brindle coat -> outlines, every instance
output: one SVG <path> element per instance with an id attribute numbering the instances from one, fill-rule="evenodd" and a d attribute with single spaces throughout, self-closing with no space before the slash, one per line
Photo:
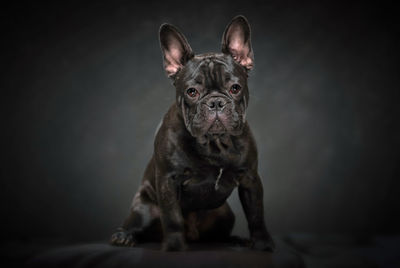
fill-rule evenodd
<path id="1" fill-rule="evenodd" d="M 245 118 L 245 113 L 249 99 L 249 93 L 247 85 L 247 71 L 253 67 L 253 56 L 250 40 L 250 30 L 247 20 L 242 16 L 237 16 L 227 27 L 223 36 L 222 53 L 210 53 L 195 56 L 182 33 L 172 25 L 164 24 L 160 30 L 160 39 L 166 72 L 173 80 L 176 90 L 176 100 L 164 117 L 154 142 L 154 153 L 145 171 L 142 183 L 134 198 L 129 216 L 120 230 L 112 236 L 111 243 L 117 245 L 134 246 L 137 242 L 163 239 L 163 250 L 181 250 L 186 248 L 185 240 L 226 240 L 230 235 L 234 222 L 234 216 L 226 201 L 236 186 L 247 219 L 253 248 L 272 251 L 274 245 L 264 223 L 263 198 L 263 188 L 257 170 L 257 152 L 255 142 Z"/>

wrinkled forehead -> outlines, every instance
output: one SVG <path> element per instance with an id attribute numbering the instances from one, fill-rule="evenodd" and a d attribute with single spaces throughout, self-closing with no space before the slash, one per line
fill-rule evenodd
<path id="1" fill-rule="evenodd" d="M 202 55 L 198 55 L 186 65 L 183 76 L 185 81 L 187 85 L 201 84 L 208 88 L 212 88 L 221 87 L 228 83 L 240 83 L 240 77 L 247 77 L 247 76 L 238 64 L 235 63 L 232 58 L 223 54 L 204 54 Z"/>

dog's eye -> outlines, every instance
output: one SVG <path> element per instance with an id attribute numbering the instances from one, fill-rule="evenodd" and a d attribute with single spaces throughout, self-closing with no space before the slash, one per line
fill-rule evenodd
<path id="1" fill-rule="evenodd" d="M 195 96 L 199 93 L 198 92 L 195 88 L 190 88 L 188 90 L 187 88 L 187 93 L 190 97 L 194 98 L 192 97 L 197 97 Z"/>
<path id="2" fill-rule="evenodd" d="M 240 89 L 241 91 L 241 86 L 237 84 L 235 84 L 231 86 L 230 92 L 231 94 L 235 94 L 239 93 Z"/>

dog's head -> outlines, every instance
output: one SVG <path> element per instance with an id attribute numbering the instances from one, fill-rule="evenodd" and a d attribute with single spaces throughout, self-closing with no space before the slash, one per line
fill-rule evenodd
<path id="1" fill-rule="evenodd" d="M 249 99 L 249 94 L 247 84 L 247 73 L 253 66 L 254 61 L 250 37 L 250 27 L 245 17 L 237 16 L 227 25 L 222 38 L 222 53 L 211 53 L 195 55 L 183 34 L 176 28 L 169 24 L 163 24 L 160 29 L 160 42 L 164 60 L 164 66 L 168 76 L 172 79 L 176 88 L 176 102 L 182 114 L 187 130 L 195 137 L 209 137 L 217 135 L 241 135 L 245 120 L 245 112 Z"/>

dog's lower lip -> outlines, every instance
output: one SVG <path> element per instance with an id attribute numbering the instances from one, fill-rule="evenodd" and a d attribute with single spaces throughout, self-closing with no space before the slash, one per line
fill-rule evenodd
<path id="1" fill-rule="evenodd" d="M 210 126 L 207 132 L 211 134 L 221 134 L 226 132 L 225 126 L 223 124 L 219 119 L 218 116 Z M 217 123 L 218 125 L 218 126 L 216 125 Z"/>

